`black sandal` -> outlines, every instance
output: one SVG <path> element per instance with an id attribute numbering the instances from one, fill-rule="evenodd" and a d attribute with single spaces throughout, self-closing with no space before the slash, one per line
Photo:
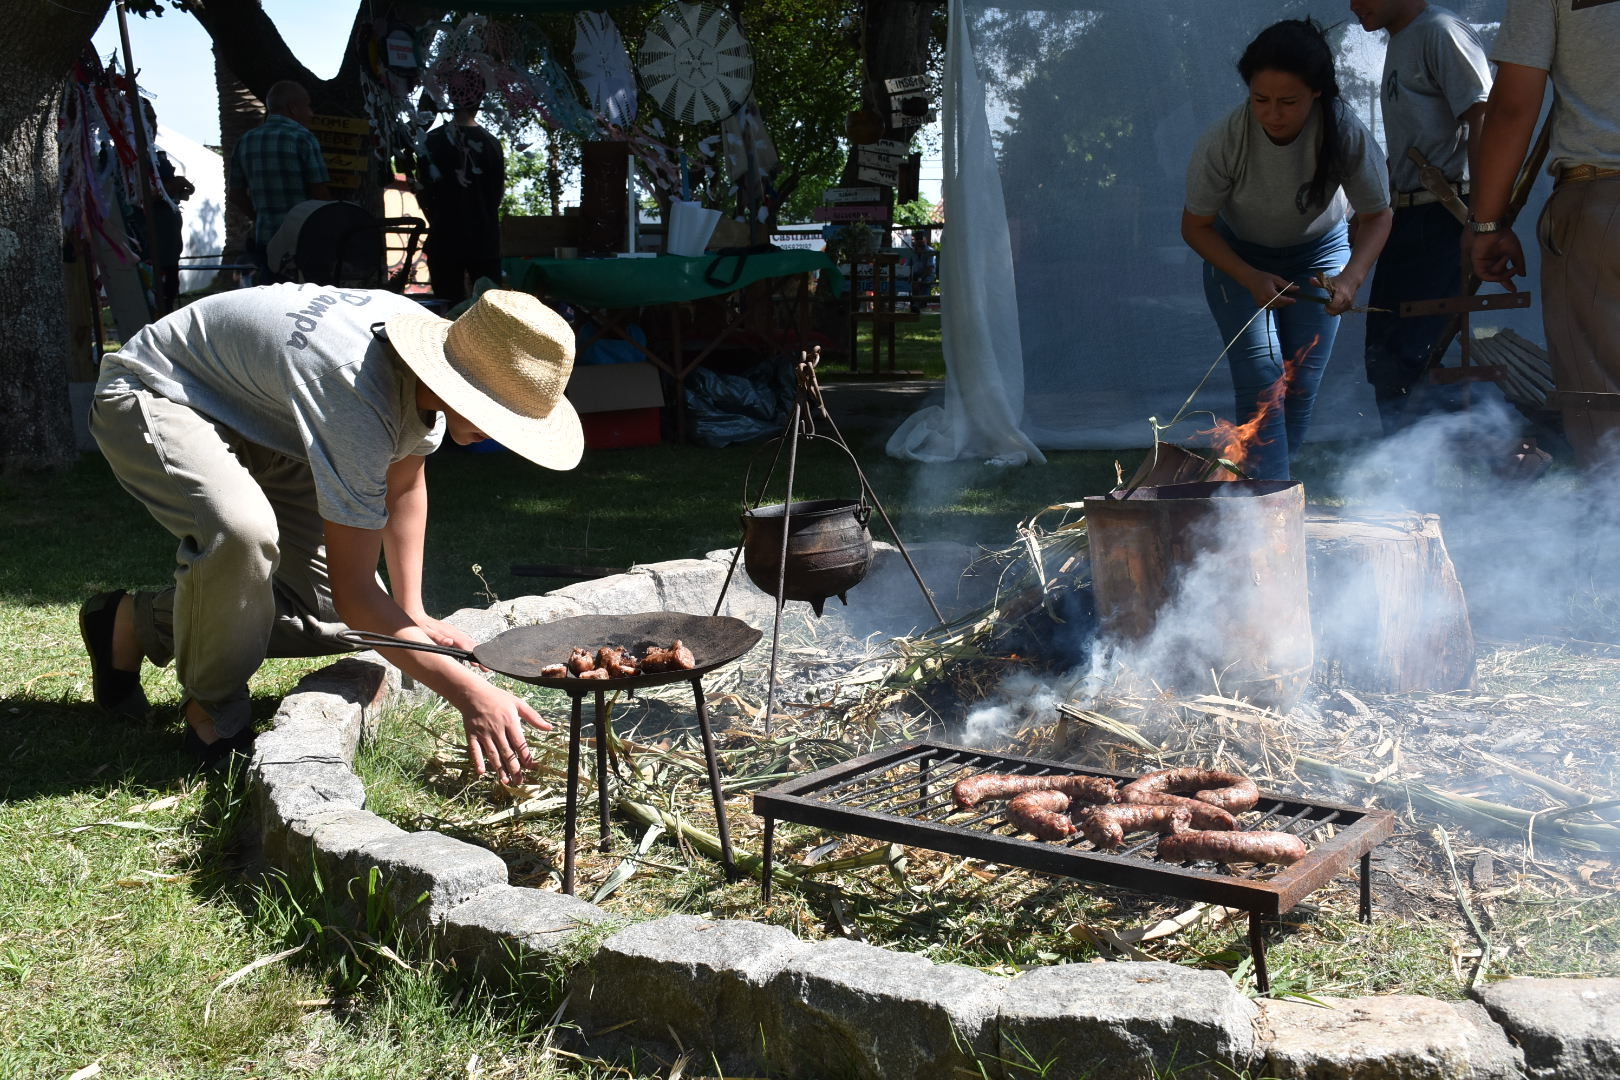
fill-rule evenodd
<path id="1" fill-rule="evenodd" d="M 94 702 L 112 716 L 122 719 L 140 719 L 146 716 L 150 707 L 141 685 L 139 671 L 127 671 L 114 667 L 112 660 L 112 645 L 117 610 L 126 591 L 116 590 L 93 596 L 81 605 L 78 616 L 81 635 L 92 666 L 92 689 Z"/>

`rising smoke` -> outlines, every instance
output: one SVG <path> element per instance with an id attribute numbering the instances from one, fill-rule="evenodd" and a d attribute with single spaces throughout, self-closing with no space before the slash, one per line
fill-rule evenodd
<path id="1" fill-rule="evenodd" d="M 1485 402 L 1465 411 L 1433 416 L 1386 440 L 1357 448 L 1337 461 L 1332 477 L 1306 496 L 1341 504 L 1344 515 L 1400 510 L 1436 514 L 1463 590 L 1476 637 L 1514 642 L 1540 635 L 1620 641 L 1620 469 L 1560 470 L 1525 480 L 1515 457 L 1524 423 L 1507 406 Z M 1238 695 L 1261 667 L 1283 670 L 1298 653 L 1289 613 L 1276 610 L 1278 599 L 1243 587 L 1251 554 L 1270 539 L 1239 506 L 1240 500 L 1214 500 L 1218 511 L 1205 519 L 1200 554 L 1182 571 L 1151 632 L 1134 641 L 1093 639 L 1081 650 L 1048 657 L 1074 666 L 1060 674 L 1011 678 L 967 717 L 961 737 L 970 745 L 987 746 L 1027 726 L 1061 700 L 1087 707 L 1108 696 L 1174 690 L 1181 694 L 1219 691 Z M 1331 596 L 1313 595 L 1319 618 L 1366 624 L 1373 597 L 1350 590 Z"/>

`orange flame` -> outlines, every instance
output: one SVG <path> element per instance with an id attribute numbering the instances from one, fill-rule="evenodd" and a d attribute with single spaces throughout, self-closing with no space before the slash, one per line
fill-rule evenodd
<path id="1" fill-rule="evenodd" d="M 1254 449 L 1270 442 L 1257 440 L 1258 433 L 1275 410 L 1280 407 L 1300 366 L 1319 342 L 1321 337 L 1317 336 L 1293 356 L 1285 359 L 1283 374 L 1259 396 L 1256 414 L 1242 425 L 1217 417 L 1212 428 L 1198 433 L 1210 437 L 1210 449 L 1242 471 Z"/>

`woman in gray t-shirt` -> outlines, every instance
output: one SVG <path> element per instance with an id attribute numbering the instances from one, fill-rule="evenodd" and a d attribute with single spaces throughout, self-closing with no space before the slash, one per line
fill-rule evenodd
<path id="1" fill-rule="evenodd" d="M 1234 383 L 1236 418 L 1241 425 L 1258 418 L 1254 435 L 1236 461 L 1251 478 L 1289 479 L 1291 458 L 1305 438 L 1318 387 L 1339 323 L 1387 239 L 1391 221 L 1384 155 L 1366 129 L 1341 102 L 1333 58 L 1320 29 L 1312 21 L 1287 20 L 1266 28 L 1246 49 L 1237 67 L 1249 89 L 1249 100 L 1209 129 L 1200 141 L 1189 166 L 1181 235 L 1205 261 L 1204 292 L 1226 348 Z M 1353 242 L 1345 221 L 1352 210 L 1357 224 Z"/>

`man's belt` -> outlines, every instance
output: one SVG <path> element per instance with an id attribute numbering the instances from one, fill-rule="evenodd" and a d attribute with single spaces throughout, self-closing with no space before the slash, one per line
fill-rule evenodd
<path id="1" fill-rule="evenodd" d="M 1466 223 L 1469 215 L 1467 207 L 1459 196 L 1467 193 L 1461 184 L 1453 184 L 1437 166 L 1432 165 L 1416 147 L 1410 147 L 1406 155 L 1418 168 L 1419 178 L 1425 189 L 1423 193 L 1432 197 L 1429 201 L 1441 202 L 1458 222 Z M 1420 193 L 1411 193 L 1414 201 L 1404 205 L 1417 205 L 1416 196 Z M 1395 207 L 1401 207 L 1401 203 L 1397 201 Z"/>
<path id="2" fill-rule="evenodd" d="M 1398 209 L 1429 204 L 1441 201 L 1441 196 L 1428 190 L 1420 190 L 1411 192 L 1398 192 L 1392 196 L 1392 207 Z M 1456 182 L 1446 181 L 1453 195 L 1460 196 L 1469 194 L 1469 186 L 1467 182 Z"/>
<path id="3" fill-rule="evenodd" d="M 1561 167 L 1555 182 L 1555 186 L 1571 182 L 1578 182 L 1609 178 L 1620 176 L 1620 168 L 1605 168 L 1587 164 L 1579 164 Z"/>

